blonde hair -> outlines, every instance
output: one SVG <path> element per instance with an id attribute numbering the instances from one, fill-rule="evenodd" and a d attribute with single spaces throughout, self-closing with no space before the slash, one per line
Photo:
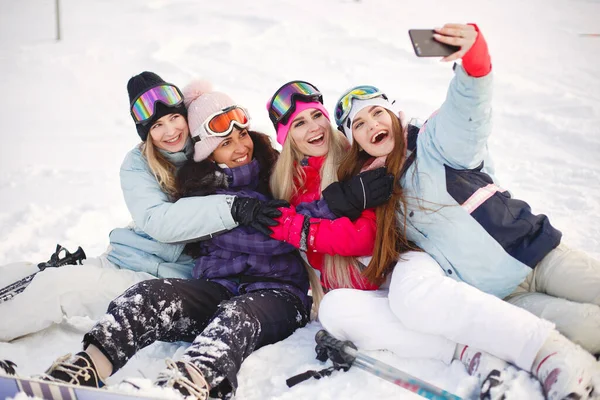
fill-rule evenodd
<path id="1" fill-rule="evenodd" d="M 177 192 L 176 183 L 176 176 L 175 178 L 176 169 L 174 165 L 170 162 L 156 149 L 154 144 L 153 144 L 151 135 L 148 136 L 145 142 L 141 144 L 141 151 L 148 164 L 149 168 L 157 181 L 162 191 L 164 192 L 172 198 L 176 196 Z"/>
<path id="2" fill-rule="evenodd" d="M 299 190 L 304 184 L 305 175 L 299 162 L 305 157 L 298 149 L 292 137 L 288 134 L 288 138 L 284 143 L 280 156 L 273 170 L 270 181 L 271 189 L 275 198 L 283 199 L 289 201 Z M 356 257 L 344 257 L 337 255 L 325 255 L 322 273 L 324 277 L 324 283 L 327 287 L 336 288 L 344 287 L 353 288 L 351 270 L 356 268 L 356 276 L 360 275 L 360 269 Z M 345 153 L 348 149 L 349 143 L 345 136 L 330 125 L 330 140 L 329 149 L 320 171 L 321 181 L 320 185 L 321 191 L 334 182 L 338 181 L 337 170 Z M 314 302 L 317 307 L 324 293 L 323 289 L 313 270 L 312 275 L 309 273 Z"/>

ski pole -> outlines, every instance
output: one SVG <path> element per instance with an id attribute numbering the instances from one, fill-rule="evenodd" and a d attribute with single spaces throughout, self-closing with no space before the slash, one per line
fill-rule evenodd
<path id="1" fill-rule="evenodd" d="M 0 290 L 0 303 L 7 301 L 11 299 L 18 294 L 24 291 L 27 286 L 31 283 L 36 274 L 48 268 L 55 268 L 66 265 L 82 264 L 82 260 L 86 259 L 85 251 L 80 247 L 73 253 L 71 253 L 61 245 L 57 244 L 55 253 L 51 255 L 49 262 L 44 262 L 37 264 L 40 271 L 36 272 L 17 281 L 1 289 Z M 61 252 L 64 252 L 64 257 L 60 256 Z"/>
<path id="2" fill-rule="evenodd" d="M 324 330 L 320 330 L 315 337 L 316 342 L 324 346 L 342 353 L 342 357 L 350 361 L 351 365 L 356 366 L 362 369 L 425 398 L 433 400 L 461 400 L 461 398 L 455 395 L 417 378 L 383 362 L 375 359 L 357 350 L 351 342 L 338 340 Z"/>
<path id="3" fill-rule="evenodd" d="M 37 272 L 33 274 L 32 274 L 13 283 L 0 290 L 0 304 L 3 300 L 4 302 L 4 297 L 13 293 L 17 291 L 21 288 L 27 285 L 33 278 Z"/>

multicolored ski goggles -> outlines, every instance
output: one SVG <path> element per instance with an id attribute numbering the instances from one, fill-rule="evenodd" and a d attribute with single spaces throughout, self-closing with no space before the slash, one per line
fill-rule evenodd
<path id="1" fill-rule="evenodd" d="M 381 96 L 385 97 L 385 94 L 375 87 L 367 85 L 363 85 L 352 88 L 342 95 L 336 104 L 334 116 L 337 125 L 341 126 L 350 113 L 352 106 L 352 100 L 356 99 L 365 100 L 375 98 Z"/>
<path id="2" fill-rule="evenodd" d="M 232 133 L 234 127 L 238 127 L 240 129 L 244 129 L 250 126 L 250 117 L 247 110 L 239 106 L 235 105 L 226 108 L 209 116 L 203 124 L 205 130 L 208 136 L 225 137 Z M 194 136 L 193 139 L 196 142 L 201 140 L 200 136 Z"/>
<path id="3" fill-rule="evenodd" d="M 170 84 L 163 84 L 149 89 L 135 98 L 131 104 L 131 114 L 137 124 L 143 124 L 153 117 L 156 110 L 156 104 L 160 102 L 168 106 L 177 106 L 183 103 L 183 95 L 179 89 L 175 86 Z"/>
<path id="4" fill-rule="evenodd" d="M 300 99 L 308 102 L 313 101 L 317 101 L 323 104 L 323 98 L 321 93 L 316 87 L 309 83 L 304 81 L 292 81 L 285 84 L 277 90 L 271 99 L 268 104 L 269 118 L 275 126 L 279 123 L 286 125 L 290 117 L 296 109 L 296 100 Z"/>

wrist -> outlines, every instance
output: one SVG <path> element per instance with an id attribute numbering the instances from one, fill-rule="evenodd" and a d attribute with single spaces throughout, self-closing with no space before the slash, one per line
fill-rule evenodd
<path id="1" fill-rule="evenodd" d="M 490 72 L 492 67 L 491 63 L 491 59 L 486 41 L 476 24 L 471 23 L 467 25 L 472 25 L 478 33 L 474 44 L 473 45 L 462 58 L 462 64 L 464 69 L 470 76 L 478 78 L 485 76 Z"/>
<path id="2" fill-rule="evenodd" d="M 232 210 L 234 201 L 236 200 L 237 196 L 226 195 L 225 199 L 226 203 L 229 208 L 230 212 Z"/>
<path id="3" fill-rule="evenodd" d="M 306 247 L 306 240 L 307 234 L 303 233 L 305 221 L 309 221 L 307 217 L 301 214 L 297 214 L 288 220 L 287 234 L 287 238 L 286 242 L 301 250 L 305 251 Z"/>
<path id="4" fill-rule="evenodd" d="M 305 252 L 307 251 L 309 237 L 309 233 L 311 225 L 310 224 L 310 220 L 308 217 L 304 216 L 304 221 L 303 219 L 301 234 L 298 249 Z"/>

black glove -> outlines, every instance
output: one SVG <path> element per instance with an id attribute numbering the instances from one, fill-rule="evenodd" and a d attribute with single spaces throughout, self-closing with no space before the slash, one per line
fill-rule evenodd
<path id="1" fill-rule="evenodd" d="M 233 218 L 238 224 L 252 227 L 258 231 L 268 236 L 272 235 L 272 230 L 267 227 L 271 226 L 275 226 L 279 223 L 273 219 L 282 215 L 278 208 L 283 207 L 289 207 L 289 202 L 282 200 L 278 200 L 262 201 L 258 199 L 246 197 L 235 197 L 231 209 L 231 214 Z"/>
<path id="2" fill-rule="evenodd" d="M 322 193 L 323 197 L 326 201 L 329 208 L 335 215 L 339 217 L 345 216 L 355 221 L 365 209 L 373 208 L 383 204 L 391 197 L 393 191 L 394 177 L 392 174 L 387 174 L 385 166 L 377 169 L 364 172 L 343 182 L 335 182 L 329 185 Z"/>

